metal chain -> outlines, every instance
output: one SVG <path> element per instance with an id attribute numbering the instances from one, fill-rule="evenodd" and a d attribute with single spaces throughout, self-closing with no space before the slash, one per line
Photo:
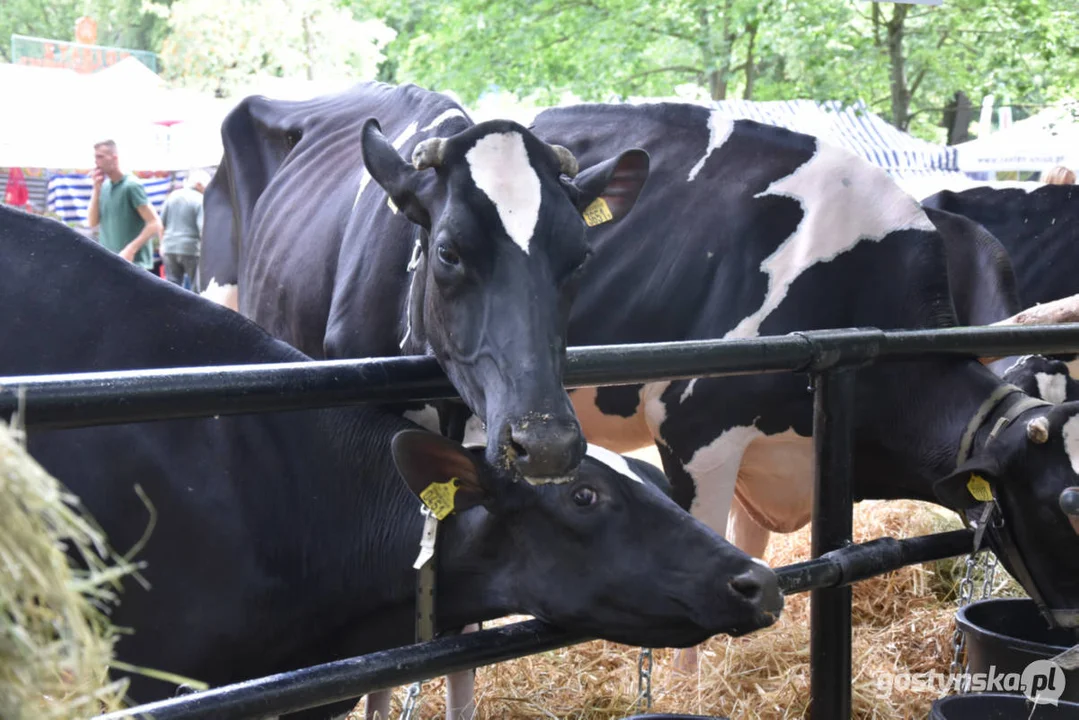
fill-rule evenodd
<path id="1" fill-rule="evenodd" d="M 957 623 L 952 637 L 953 657 L 949 669 L 950 676 L 953 683 L 959 680 L 958 693 L 965 693 L 967 689 L 966 684 L 967 664 L 963 659 L 965 646 L 965 637 Z M 973 573 L 976 562 L 976 553 L 971 553 L 966 558 L 966 563 L 964 575 L 959 584 L 958 601 L 959 608 L 966 606 L 972 599 L 974 586 L 973 579 Z"/>
<path id="2" fill-rule="evenodd" d="M 983 574 L 982 599 L 989 599 L 992 595 L 995 571 L 998 565 L 998 561 L 996 555 L 990 550 L 985 551 L 983 566 Z"/>
<path id="3" fill-rule="evenodd" d="M 421 682 L 415 682 L 409 687 L 405 701 L 402 710 L 401 720 L 411 720 L 412 715 L 415 710 L 417 699 L 420 693 L 421 686 Z"/>
<path id="4" fill-rule="evenodd" d="M 950 667 L 950 673 L 954 682 L 957 677 L 963 678 L 957 692 L 963 693 L 967 692 L 969 680 L 968 675 L 969 664 L 965 659 L 961 662 L 965 648 L 965 637 L 957 625 L 953 634 L 953 657 Z M 990 550 L 981 551 L 981 563 L 983 578 L 979 599 L 988 599 L 992 596 L 995 571 L 998 564 L 997 556 Z M 958 608 L 966 606 L 973 600 L 974 590 L 973 574 L 975 566 L 979 563 L 975 560 L 977 553 L 973 553 L 967 556 L 964 575 L 959 585 Z"/>
<path id="5" fill-rule="evenodd" d="M 642 648 L 639 656 L 638 665 L 638 674 L 639 696 L 638 706 L 640 709 L 642 701 L 644 711 L 651 711 L 653 700 L 651 690 L 651 677 L 653 656 L 651 648 Z"/>

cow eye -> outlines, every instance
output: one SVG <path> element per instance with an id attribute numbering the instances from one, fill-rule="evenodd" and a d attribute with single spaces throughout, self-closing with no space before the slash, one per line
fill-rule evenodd
<path id="1" fill-rule="evenodd" d="M 439 259 L 444 263 L 450 266 L 457 266 L 460 262 L 460 257 L 453 249 L 448 246 L 443 244 L 439 244 L 436 251 Z"/>
<path id="2" fill-rule="evenodd" d="M 575 504 L 581 507 L 586 507 L 595 504 L 598 498 L 596 493 L 591 487 L 585 486 L 581 486 L 575 490 L 572 497 Z"/>

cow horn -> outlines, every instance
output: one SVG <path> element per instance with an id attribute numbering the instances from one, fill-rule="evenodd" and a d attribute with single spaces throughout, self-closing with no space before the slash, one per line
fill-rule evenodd
<path id="1" fill-rule="evenodd" d="M 550 146 L 559 160 L 561 172 L 571 178 L 575 177 L 578 173 L 579 167 L 574 155 L 566 148 L 560 145 L 552 145 Z"/>
<path id="2" fill-rule="evenodd" d="M 1027 435 L 1029 440 L 1036 444 L 1043 444 L 1049 440 L 1049 423 L 1048 418 L 1042 416 L 1033 419 L 1027 423 Z"/>
<path id="3" fill-rule="evenodd" d="M 438 137 L 425 140 L 416 145 L 412 155 L 412 162 L 417 171 L 440 166 L 443 158 L 443 139 Z"/>

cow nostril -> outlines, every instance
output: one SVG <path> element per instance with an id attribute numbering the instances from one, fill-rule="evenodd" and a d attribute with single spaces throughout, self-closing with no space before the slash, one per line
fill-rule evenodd
<path id="1" fill-rule="evenodd" d="M 516 462 L 527 461 L 529 457 L 528 449 L 522 444 L 515 439 L 510 439 L 510 446 L 515 456 Z"/>
<path id="2" fill-rule="evenodd" d="M 736 592 L 752 602 L 759 602 L 762 591 L 762 586 L 759 578 L 752 572 L 746 572 L 730 580 L 728 585 Z"/>

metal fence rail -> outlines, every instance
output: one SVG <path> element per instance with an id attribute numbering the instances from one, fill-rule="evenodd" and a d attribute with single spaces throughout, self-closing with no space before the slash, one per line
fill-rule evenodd
<path id="1" fill-rule="evenodd" d="M 433 357 L 403 357 L 271 364 L 0 377 L 0 416 L 8 415 L 17 407 L 16 388 L 24 388 L 27 400 L 26 426 L 45 429 L 348 405 L 363 403 L 457 397 Z M 1052 326 L 977 328 L 883 332 L 877 329 L 816 331 L 744 340 L 713 340 L 568 348 L 564 380 L 566 387 L 574 387 L 788 371 L 816 373 L 838 365 L 859 365 L 881 359 L 914 359 L 928 354 L 1002 356 L 1029 353 L 1079 353 L 1079 323 Z"/>
<path id="2" fill-rule="evenodd" d="M 213 689 L 100 716 L 95 720 L 120 720 L 124 718 L 153 718 L 157 720 L 192 720 L 198 718 L 245 720 L 304 710 L 343 700 L 350 700 L 380 689 L 396 687 L 470 668 L 511 660 L 588 641 L 593 638 L 560 630 L 534 619 L 465 635 L 434 640 Z M 782 591 L 788 595 L 818 589 L 840 587 L 913 564 L 957 556 L 971 549 L 973 533 L 960 530 L 901 540 L 882 538 L 831 553 L 824 557 L 776 569 Z"/>
<path id="3" fill-rule="evenodd" d="M 821 720 L 851 717 L 851 582 L 919 562 L 962 554 L 972 549 L 972 537 L 964 531 L 902 541 L 884 540 L 852 545 L 851 445 L 854 422 L 852 410 L 857 368 L 873 362 L 950 355 L 997 357 L 1031 353 L 1062 354 L 1079 352 L 1079 324 L 1027 327 L 989 327 L 889 332 L 874 329 L 818 331 L 747 340 L 719 340 L 569 349 L 564 379 L 568 387 L 772 372 L 803 372 L 811 375 L 814 391 L 815 488 L 812 539 L 815 560 L 781 569 L 785 592 L 811 591 L 811 714 Z M 0 416 L 8 416 L 24 400 L 26 428 L 56 428 L 394 401 L 456 397 L 433 358 L 381 359 L 0 378 Z M 396 649 L 145 706 L 105 717 L 116 718 L 152 711 L 155 718 L 247 718 L 314 707 L 372 691 L 571 644 L 585 639 L 538 625 L 526 624 Z"/>

